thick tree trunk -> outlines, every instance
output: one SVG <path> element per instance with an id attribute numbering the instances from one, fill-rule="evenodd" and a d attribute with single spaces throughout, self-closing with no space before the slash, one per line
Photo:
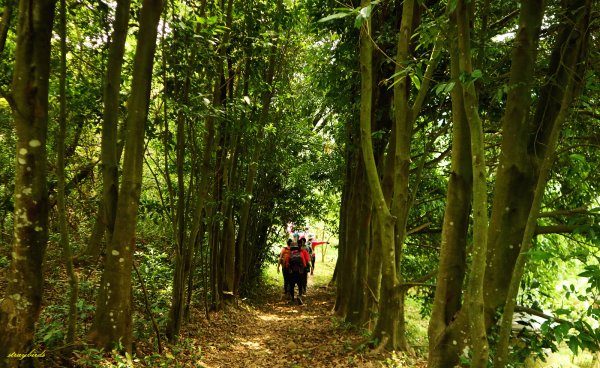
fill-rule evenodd
<path id="1" fill-rule="evenodd" d="M 48 123 L 48 85 L 50 62 L 50 43 L 54 13 L 54 1 L 41 0 L 33 1 L 20 1 L 18 13 L 17 44 L 11 97 L 9 97 L 14 116 L 17 142 L 16 149 L 14 224 L 14 233 L 11 264 L 7 274 L 7 283 L 5 296 L 0 305 L 0 365 L 7 367 L 16 367 L 21 361 L 7 358 L 10 353 L 30 353 L 36 323 L 40 313 L 43 289 L 42 263 L 48 239 L 48 195 L 46 187 L 47 167 L 46 142 Z"/>
<path id="2" fill-rule="evenodd" d="M 368 308 L 371 298 L 366 284 L 367 282 L 368 269 L 369 249 L 372 248 L 371 243 L 371 233 L 370 229 L 372 206 L 372 201 L 368 191 L 363 190 L 358 193 L 357 199 L 358 211 L 356 233 L 356 237 L 352 239 L 353 245 L 356 249 L 354 253 L 356 257 L 356 261 L 351 263 L 356 265 L 352 271 L 354 282 L 353 281 L 348 311 L 345 320 L 356 325 L 362 325 L 368 318 Z M 364 183 L 364 175 L 361 176 L 363 183 L 359 184 L 357 188 L 362 188 L 367 183 Z M 382 257 L 373 257 L 375 259 Z"/>
<path id="3" fill-rule="evenodd" d="M 339 236 L 338 259 L 336 266 L 338 272 L 338 276 L 336 282 L 337 290 L 334 308 L 335 314 L 344 319 L 347 313 L 351 294 L 353 269 L 356 263 L 356 258 L 355 254 L 356 244 L 353 240 L 350 235 L 357 227 L 353 221 L 356 213 L 355 207 L 356 195 L 356 185 L 358 165 L 359 161 L 355 159 L 357 152 L 354 145 L 347 144 L 345 148 L 345 161 L 347 161 L 340 215 L 340 231 Z M 354 124 L 348 124 L 346 130 L 349 141 L 352 141 Z"/>
<path id="4" fill-rule="evenodd" d="M 89 338 L 95 345 L 109 350 L 120 343 L 126 351 L 131 352 L 132 335 L 131 276 L 135 243 L 135 231 L 139 200 L 141 191 L 144 147 L 144 135 L 149 103 L 153 62 L 156 46 L 157 28 L 163 5 L 163 0 L 144 0 L 140 16 L 140 27 L 133 68 L 132 89 L 128 104 L 129 110 L 127 121 L 128 128 L 123 169 L 123 182 L 120 189 L 113 238 L 109 244 L 96 307 L 96 314 Z"/>

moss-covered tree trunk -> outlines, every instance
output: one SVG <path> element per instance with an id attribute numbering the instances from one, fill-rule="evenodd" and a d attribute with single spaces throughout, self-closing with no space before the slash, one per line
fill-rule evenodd
<path id="1" fill-rule="evenodd" d="M 139 200 L 141 191 L 144 148 L 144 136 L 149 104 L 153 62 L 156 47 L 157 29 L 163 5 L 163 0 L 143 0 L 140 18 L 140 26 L 134 59 L 132 89 L 128 104 L 129 109 L 127 119 L 128 132 L 125 145 L 123 171 L 123 180 L 119 193 L 116 212 L 115 228 L 112 239 L 107 248 L 107 256 L 99 290 L 99 294 L 96 306 L 96 313 L 89 337 L 95 345 L 109 350 L 120 343 L 126 351 L 131 352 L 132 334 L 132 303 L 131 275 L 135 245 L 135 233 Z"/>
<path id="2" fill-rule="evenodd" d="M 118 170 L 120 155 L 118 141 L 118 133 L 120 102 L 121 81 L 123 60 L 128 29 L 130 9 L 130 0 L 118 0 L 114 19 L 106 71 L 105 82 L 103 88 L 103 109 L 101 149 L 102 196 L 99 203 L 93 229 L 86 248 L 82 256 L 93 262 L 101 255 L 102 240 L 105 239 L 108 245 L 113 234 L 119 186 L 118 177 Z"/>
<path id="3" fill-rule="evenodd" d="M 395 271 L 398 284 L 404 282 L 400 271 L 403 250 L 406 233 L 406 225 L 410 208 L 410 195 L 409 186 L 411 141 L 412 137 L 413 123 L 412 114 L 409 103 L 410 79 L 406 73 L 401 73 L 408 62 L 409 52 L 413 27 L 415 0 L 407 0 L 403 2 L 401 23 L 398 37 L 396 61 L 396 74 L 400 73 L 396 78 L 394 88 L 394 98 L 395 138 L 394 151 L 390 151 L 388 155 L 394 155 L 394 165 L 386 168 L 393 171 L 393 198 L 391 204 L 391 214 L 396 218 L 394 236 L 394 253 Z M 395 336 L 392 340 L 391 348 L 397 348 L 403 351 L 410 351 L 406 335 L 406 329 L 404 315 L 404 298 L 399 289 L 388 289 L 398 296 L 386 294 L 382 287 L 381 299 L 396 299 L 399 303 L 395 308 L 398 312 L 395 322 Z M 384 263 L 388 255 L 384 255 Z"/>
<path id="4" fill-rule="evenodd" d="M 570 73 L 563 88 L 562 100 L 554 122 L 547 137 L 547 144 L 544 156 L 535 162 L 539 169 L 536 187 L 530 211 L 519 248 L 519 254 L 516 260 L 510 283 L 507 289 L 507 294 L 500 325 L 500 331 L 496 351 L 494 366 L 500 368 L 505 367 L 508 362 L 509 341 L 512 329 L 512 323 L 517 297 L 527 261 L 528 253 L 531 248 L 537 225 L 538 214 L 541 207 L 547 181 L 555 156 L 555 150 L 562 126 L 567 117 L 572 101 L 576 96 L 577 86 L 581 81 L 577 74 L 581 75 L 585 67 L 581 62 L 586 56 L 589 37 L 589 27 L 591 11 L 591 1 L 587 1 L 583 6 L 578 8 L 572 13 L 573 27 L 571 35 L 574 41 L 569 48 L 561 49 L 561 59 L 571 63 L 573 68 L 568 71 Z M 536 14 L 536 7 L 531 7 L 530 11 Z M 541 26 L 541 13 L 538 20 Z M 519 52 L 518 47 L 515 54 Z"/>
<path id="5" fill-rule="evenodd" d="M 467 76 L 466 82 L 462 83 L 463 102 L 469 127 L 472 160 L 473 188 L 473 240 L 471 264 L 465 299 L 468 312 L 470 344 L 471 350 L 471 367 L 486 368 L 488 363 L 489 347 L 484 318 L 484 277 L 486 261 L 487 235 L 488 228 L 487 171 L 485 160 L 485 145 L 483 131 L 483 123 L 479 116 L 478 103 L 474 82 L 470 77 L 473 73 L 470 36 L 470 26 L 469 15 L 466 1 L 458 0 L 456 11 L 456 20 L 458 33 L 459 67 L 460 73 Z"/>
<path id="6" fill-rule="evenodd" d="M 17 34 L 17 43 L 12 88 L 12 95 L 8 98 L 12 108 L 16 133 L 16 154 L 14 216 L 14 235 L 10 268 L 7 272 L 7 282 L 4 298 L 0 305 L 0 365 L 7 367 L 16 367 L 21 362 L 17 359 L 7 359 L 9 353 L 27 353 L 32 350 L 31 343 L 34 337 L 35 325 L 40 313 L 43 290 L 42 264 L 48 239 L 48 194 L 46 186 L 47 170 L 46 142 L 48 126 L 48 87 L 52 28 L 55 2 L 51 0 L 28 1 L 24 0 L 19 2 Z"/>
<path id="7" fill-rule="evenodd" d="M 101 147 L 102 174 L 103 182 L 102 198 L 106 231 L 106 243 L 110 243 L 114 230 L 119 187 L 118 182 L 118 165 L 117 138 L 119 115 L 122 67 L 128 28 L 130 9 L 130 0 L 118 0 L 115 15 L 107 65 L 107 71 L 104 88 L 104 100 Z"/>
<path id="8" fill-rule="evenodd" d="M 383 254 L 382 267 L 381 297 L 379 303 L 379 315 L 373 336 L 388 346 L 395 346 L 395 329 L 397 325 L 398 287 L 396 268 L 394 242 L 394 232 L 395 218 L 391 215 L 383 194 L 374 156 L 371 134 L 372 98 L 373 85 L 372 76 L 372 42 L 370 32 L 370 20 L 365 20 L 360 31 L 360 65 L 361 85 L 360 108 L 360 144 L 363 157 L 368 185 L 373 203 L 374 218 L 372 223 L 373 231 L 379 233 L 373 237 L 381 239 L 381 244 L 374 244 L 374 246 L 380 246 Z M 366 0 L 361 0 L 361 6 L 366 7 L 370 2 Z"/>
<path id="9" fill-rule="evenodd" d="M 466 269 L 466 249 L 472 194 L 472 173 L 470 135 L 463 100 L 462 87 L 459 80 L 458 49 L 456 38 L 456 26 L 451 24 L 449 33 L 450 55 L 450 74 L 454 87 L 451 92 L 452 110 L 452 145 L 451 170 L 446 197 L 446 203 L 441 238 L 441 245 L 436 287 L 428 331 L 429 341 L 429 349 L 428 366 L 434 368 L 453 367 L 458 361 L 459 354 L 462 344 L 457 344 L 466 338 L 467 331 L 458 329 L 455 318 L 462 306 L 462 290 Z"/>
<path id="10" fill-rule="evenodd" d="M 533 117 L 528 114 L 522 119 L 523 113 L 503 120 L 503 132 L 502 151 L 498 167 L 488 238 L 487 269 L 485 275 L 486 288 L 496 291 L 486 296 L 486 319 L 489 327 L 493 322 L 497 309 L 505 303 L 512 272 L 519 250 L 527 220 L 530 212 L 542 162 L 550 145 L 549 141 L 553 128 L 558 122 L 557 118 L 566 92 L 565 88 L 572 78 L 582 78 L 577 67 L 584 59 L 585 53 L 577 52 L 579 43 L 585 40 L 577 29 L 578 25 L 591 11 L 591 0 L 569 0 L 564 3 L 563 17 L 557 27 L 559 31 L 555 37 L 545 81 L 540 91 Z M 515 106 L 530 98 L 531 92 L 524 94 L 517 94 Z M 506 113 L 510 114 L 512 110 L 507 106 Z M 535 23 L 531 23 L 531 27 L 535 28 Z M 527 66 L 522 64 L 521 69 Z"/>

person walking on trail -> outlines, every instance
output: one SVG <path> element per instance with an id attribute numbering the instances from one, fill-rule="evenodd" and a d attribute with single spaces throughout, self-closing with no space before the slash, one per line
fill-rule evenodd
<path id="1" fill-rule="evenodd" d="M 300 306 L 304 303 L 301 298 L 302 290 L 302 277 L 305 273 L 305 267 L 310 262 L 306 252 L 303 253 L 297 242 L 292 242 L 290 248 L 290 252 L 287 264 L 288 272 L 288 290 L 291 302 L 297 301 Z M 294 298 L 295 286 L 298 285 L 299 296 L 298 296 L 297 300 Z"/>
<path id="2" fill-rule="evenodd" d="M 311 269 L 310 259 L 312 251 L 307 245 L 305 238 L 301 238 L 299 241 L 303 258 L 306 260 L 306 264 L 304 270 L 305 271 L 301 278 L 302 283 L 302 287 L 300 292 L 301 296 L 306 294 L 308 275 L 310 273 Z"/>
<path id="3" fill-rule="evenodd" d="M 290 250 L 290 246 L 292 243 L 292 239 L 288 239 L 286 246 L 283 247 L 280 253 L 278 262 L 277 267 L 277 273 L 281 272 L 280 271 L 280 266 L 282 269 L 282 273 L 284 281 L 284 294 L 289 294 L 289 274 L 288 269 Z"/>

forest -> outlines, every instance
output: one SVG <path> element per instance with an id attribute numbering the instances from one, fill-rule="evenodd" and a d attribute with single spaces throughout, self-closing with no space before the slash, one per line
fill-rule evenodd
<path id="1" fill-rule="evenodd" d="M 0 0 L 0 303 L 0 367 L 498 367 L 600 367 L 600 53 L 600 1 L 590 0 L 345 0 Z M 319 241 L 303 305 L 292 303 L 282 294 L 281 251 L 295 231 Z"/>

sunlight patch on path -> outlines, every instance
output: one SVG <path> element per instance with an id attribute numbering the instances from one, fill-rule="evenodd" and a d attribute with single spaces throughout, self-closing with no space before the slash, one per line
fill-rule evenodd
<path id="1" fill-rule="evenodd" d="M 269 314 L 265 314 L 267 315 L 259 315 L 258 318 L 264 321 L 269 322 L 276 321 L 280 321 L 284 319 L 280 317 L 275 315 Z"/>

